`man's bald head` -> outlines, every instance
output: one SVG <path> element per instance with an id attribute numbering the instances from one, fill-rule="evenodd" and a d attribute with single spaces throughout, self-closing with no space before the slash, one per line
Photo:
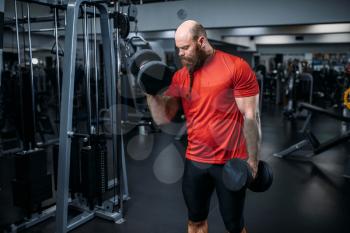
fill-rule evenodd
<path id="1" fill-rule="evenodd" d="M 175 36 L 175 44 L 178 50 L 178 54 L 183 65 L 186 66 L 190 73 L 192 73 L 203 65 L 205 61 L 214 51 L 209 42 L 204 28 L 201 24 L 193 20 L 187 20 L 180 25 L 176 31 Z"/>
<path id="2" fill-rule="evenodd" d="M 197 21 L 191 20 L 186 20 L 188 21 L 184 21 L 177 29 L 175 35 L 175 39 L 178 38 L 186 38 L 190 37 L 192 40 L 196 40 L 200 37 L 202 36 L 206 39 L 207 39 L 207 35 L 205 30 L 203 26 L 199 23 Z"/>

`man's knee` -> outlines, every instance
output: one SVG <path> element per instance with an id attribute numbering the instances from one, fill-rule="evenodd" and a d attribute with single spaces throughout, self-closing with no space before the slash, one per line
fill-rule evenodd
<path id="1" fill-rule="evenodd" d="M 188 223 L 189 227 L 200 228 L 205 227 L 207 224 L 207 220 L 199 221 L 194 222 L 194 221 L 189 220 Z"/>

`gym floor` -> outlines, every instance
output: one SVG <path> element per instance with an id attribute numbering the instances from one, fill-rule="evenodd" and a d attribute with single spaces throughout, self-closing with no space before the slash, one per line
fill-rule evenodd
<path id="1" fill-rule="evenodd" d="M 247 230 L 251 233 L 290 233 L 300 232 L 321 233 L 325 232 L 342 233 L 349 232 L 350 208 L 350 180 L 343 177 L 345 166 L 350 159 L 350 150 L 349 143 L 345 143 L 306 160 L 284 159 L 273 157 L 273 153 L 280 151 L 303 138 L 297 132 L 302 122 L 283 119 L 281 110 L 270 104 L 265 104 L 263 108 L 262 117 L 262 127 L 263 137 L 261 159 L 269 162 L 274 172 L 274 184 L 266 193 L 255 193 L 247 191 L 245 214 Z M 120 225 L 96 218 L 71 232 L 78 233 L 102 232 L 107 233 L 175 233 L 186 232 L 186 211 L 181 191 L 181 177 L 183 166 L 183 156 L 186 146 L 184 141 L 175 141 L 170 128 L 165 128 L 162 133 L 155 133 L 144 136 L 138 135 L 138 129 L 128 133 L 127 148 L 127 160 L 129 191 L 131 198 L 126 204 L 126 222 Z M 340 123 L 327 118 L 319 117 L 313 117 L 312 128 L 320 139 L 325 140 L 340 133 Z M 212 199 L 209 217 L 209 232 L 216 233 L 225 232 L 218 208 L 215 194 Z M 54 218 L 22 232 L 55 232 Z M 4 209 L 0 208 L 2 217 Z"/>

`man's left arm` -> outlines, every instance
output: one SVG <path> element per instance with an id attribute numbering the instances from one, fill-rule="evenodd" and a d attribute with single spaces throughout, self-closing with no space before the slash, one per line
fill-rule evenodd
<path id="1" fill-rule="evenodd" d="M 259 93 L 258 95 L 247 97 L 237 97 L 235 98 L 238 108 L 243 115 L 244 119 L 244 123 L 243 130 L 246 141 L 248 154 L 249 156 L 248 161 L 247 161 L 252 170 L 253 175 L 254 179 L 257 173 L 258 165 L 258 155 L 260 147 L 261 139 L 261 129 L 260 125 L 259 106 Z"/>

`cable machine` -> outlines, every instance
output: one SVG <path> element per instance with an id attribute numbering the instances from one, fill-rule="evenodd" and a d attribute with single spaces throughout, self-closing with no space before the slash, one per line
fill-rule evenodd
<path id="1" fill-rule="evenodd" d="M 113 36 L 113 30 L 107 7 L 106 1 L 96 1 L 70 0 L 67 5 L 67 23 L 64 50 L 65 51 L 61 98 L 59 151 L 58 164 L 58 174 L 57 193 L 56 232 L 61 233 L 69 231 L 90 220 L 96 216 L 117 222 L 123 222 L 124 209 L 123 206 L 123 201 L 128 198 L 124 148 L 122 136 L 121 121 L 121 112 L 117 107 L 120 102 L 120 97 L 117 86 L 119 75 L 118 71 L 119 67 L 119 61 L 116 57 Z M 96 16 L 96 10 L 99 12 L 104 65 L 104 78 L 107 83 L 107 92 L 108 110 L 110 114 L 110 121 L 111 129 L 110 136 L 112 143 L 111 148 L 115 172 L 115 176 L 109 183 L 105 182 L 106 175 L 105 170 L 97 172 L 103 174 L 96 184 L 99 184 L 100 193 L 94 193 L 97 188 L 90 185 L 91 171 L 95 169 L 97 164 L 105 164 L 105 158 L 100 158 L 98 162 L 94 161 L 97 151 L 101 152 L 102 142 L 106 135 L 99 134 L 99 121 L 97 115 L 94 127 L 91 119 L 90 66 L 90 54 L 88 46 L 87 31 L 87 7 L 93 7 L 93 15 Z M 87 99 L 88 105 L 87 112 L 88 118 L 87 122 L 88 128 L 88 134 L 86 135 L 74 132 L 72 125 L 75 72 L 75 65 L 77 45 L 77 31 L 79 12 L 80 7 L 83 6 L 84 11 L 84 20 L 86 68 L 86 77 Z M 74 197 L 69 197 L 69 185 L 70 165 L 71 147 L 72 139 L 81 136 L 85 138 L 85 145 L 81 152 L 82 160 L 82 173 L 87 174 L 82 181 L 83 191 L 83 195 L 88 198 L 88 203 L 83 204 L 77 199 L 73 200 Z M 103 192 L 108 186 L 112 186 L 116 195 L 109 199 L 103 200 Z M 70 206 L 77 208 L 82 212 L 72 219 L 68 219 L 68 210 Z M 96 66 L 96 36 L 94 33 L 94 52 L 95 56 L 94 60 Z M 96 109 L 95 113 L 98 115 L 98 99 L 96 99 Z M 97 197 L 97 203 L 93 202 L 95 197 Z M 116 32 L 116 38 L 120 37 Z"/>
<path id="2" fill-rule="evenodd" d="M 54 2 L 41 0 L 15 0 L 16 30 L 19 69 L 18 76 L 21 88 L 19 90 L 20 108 L 20 134 L 23 151 L 16 154 L 16 178 L 13 182 L 14 204 L 21 207 L 28 209 L 28 218 L 20 224 L 13 224 L 7 229 L 11 232 L 16 232 L 21 229 L 28 228 L 51 217 L 56 215 L 56 233 L 67 232 L 85 223 L 95 217 L 99 217 L 119 223 L 124 222 L 124 201 L 129 199 L 124 143 L 121 121 L 124 109 L 117 106 L 121 104 L 121 98 L 117 86 L 120 74 L 119 41 L 120 36 L 119 24 L 123 24 L 119 16 L 119 2 L 113 2 L 105 0 L 69 0 L 66 5 L 63 0 Z M 51 175 L 46 170 L 46 145 L 37 140 L 37 123 L 32 56 L 31 25 L 30 4 L 38 4 L 50 7 L 53 17 L 39 18 L 45 22 L 53 22 L 54 28 L 44 29 L 54 33 L 54 45 L 51 50 L 55 57 L 56 62 L 54 79 L 60 116 L 57 120 L 59 124 L 59 140 L 57 145 L 53 145 L 53 170 L 56 175 L 54 180 L 57 187 L 56 204 L 46 209 L 41 208 L 41 202 L 52 196 L 52 188 Z M 82 32 L 84 51 L 84 97 L 86 104 L 85 108 L 87 117 L 81 120 L 86 126 L 87 132 L 82 132 L 76 128 L 73 123 L 76 73 L 76 61 L 79 21 L 83 22 Z M 29 62 L 25 60 L 24 54 L 20 47 L 20 29 L 19 24 L 25 23 L 24 19 L 18 20 L 17 1 L 27 3 L 27 22 Z M 65 42 L 63 51 L 59 45 L 59 30 L 65 30 Z M 100 120 L 101 107 L 110 116 Z M 27 195 L 41 196 L 39 199 L 28 200 Z M 64 28 L 59 22 L 64 11 Z M 71 218 L 71 209 L 80 213 Z M 108 121 L 109 130 L 100 126 Z M 39 212 L 33 214 L 29 210 L 34 208 Z M 60 67 L 63 67 L 63 76 L 61 78 Z M 111 169 L 113 174 L 109 176 L 108 169 Z M 63 66 L 59 62 L 63 55 Z M 112 165 L 108 166 L 108 160 L 112 160 Z M 102 91 L 106 98 L 100 98 Z M 24 67 L 28 62 L 30 69 Z M 103 67 L 98 66 L 103 62 Z"/>

